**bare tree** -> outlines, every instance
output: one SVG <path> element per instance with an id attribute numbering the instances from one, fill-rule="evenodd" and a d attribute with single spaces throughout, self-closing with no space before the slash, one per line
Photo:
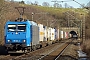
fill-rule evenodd
<path id="1" fill-rule="evenodd" d="M 14 2 L 14 0 L 11 0 L 11 2 Z"/>
<path id="2" fill-rule="evenodd" d="M 42 5 L 48 7 L 51 5 L 47 2 L 43 2 Z"/>
<path id="3" fill-rule="evenodd" d="M 67 3 L 65 3 L 65 8 L 68 8 L 69 7 Z"/>
<path id="4" fill-rule="evenodd" d="M 62 8 L 62 5 L 60 3 L 59 7 Z"/>
<path id="5" fill-rule="evenodd" d="M 25 4 L 25 1 L 21 1 L 18 3 Z"/>
<path id="6" fill-rule="evenodd" d="M 4 0 L 0 0 L 0 14 L 3 9 L 4 7 Z"/>
<path id="7" fill-rule="evenodd" d="M 59 3 L 54 3 L 54 7 L 57 8 L 61 7 L 60 6 Z"/>
<path id="8" fill-rule="evenodd" d="M 9 0 L 4 0 L 9 2 L 11 1 Z"/>
<path id="9" fill-rule="evenodd" d="M 5 0 L 0 0 L 0 43 L 2 43 L 3 39 L 3 30 L 4 32 L 3 28 L 2 24 L 3 25 L 5 21 L 3 20 L 5 20 L 5 16 L 7 9 L 6 7 L 8 6 L 6 2 L 5 4 Z"/>
<path id="10" fill-rule="evenodd" d="M 38 5 L 38 1 L 34 1 L 36 2 L 33 4 Z"/>
<path id="11" fill-rule="evenodd" d="M 33 2 L 28 1 L 25 3 L 30 4 Z"/>

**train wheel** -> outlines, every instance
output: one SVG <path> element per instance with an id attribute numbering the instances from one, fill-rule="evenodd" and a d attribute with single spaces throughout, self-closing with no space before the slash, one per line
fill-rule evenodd
<path id="1" fill-rule="evenodd" d="M 33 51 L 37 50 L 36 49 L 36 46 L 34 44 L 32 47 Z"/>
<path id="2" fill-rule="evenodd" d="M 29 52 L 33 51 L 32 50 L 31 47 L 28 47 L 27 50 Z"/>
<path id="3" fill-rule="evenodd" d="M 48 42 L 47 44 L 46 42 L 46 46 L 49 46 Z"/>
<path id="4" fill-rule="evenodd" d="M 42 48 L 42 45 L 40 45 L 40 48 Z"/>
<path id="5" fill-rule="evenodd" d="M 36 47 L 36 49 L 39 49 L 41 46 L 41 44 L 37 44 Z"/>
<path id="6" fill-rule="evenodd" d="M 26 48 L 24 51 L 24 53 L 27 53 L 28 52 Z"/>
<path id="7" fill-rule="evenodd" d="M 24 48 L 22 48 L 22 52 L 26 53 L 28 51 Z"/>

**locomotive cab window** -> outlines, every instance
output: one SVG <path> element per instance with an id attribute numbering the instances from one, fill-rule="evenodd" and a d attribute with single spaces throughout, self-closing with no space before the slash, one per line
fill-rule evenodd
<path id="1" fill-rule="evenodd" d="M 11 31 L 16 31 L 16 25 L 8 25 L 8 29 L 9 33 Z"/>
<path id="2" fill-rule="evenodd" d="M 17 24 L 19 25 L 8 25 L 8 32 L 17 32 L 15 31 L 21 32 L 25 32 L 26 30 L 26 25 L 24 24 L 20 25 L 22 24 Z"/>
<path id="3" fill-rule="evenodd" d="M 17 25 L 18 29 L 17 27 L 17 31 L 24 32 L 26 31 L 26 25 L 22 24 L 24 25 Z"/>

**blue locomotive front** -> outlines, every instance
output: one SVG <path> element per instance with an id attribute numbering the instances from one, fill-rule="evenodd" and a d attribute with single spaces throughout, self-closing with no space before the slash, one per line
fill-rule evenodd
<path id="1" fill-rule="evenodd" d="M 17 22 L 19 21 L 15 22 L 9 21 L 7 22 L 6 23 L 4 28 L 5 32 L 4 30 L 5 34 L 4 32 L 5 41 L 5 45 L 8 50 L 11 51 L 15 50 L 16 51 L 20 50 L 24 50 L 29 47 L 29 49 L 32 49 L 30 47 L 33 45 L 39 44 L 39 40 L 38 35 L 39 37 L 39 32 L 38 30 L 39 30 L 37 26 L 34 24 L 30 22 L 32 21 L 23 21 Z M 37 30 L 37 31 L 35 31 L 33 30 Z M 38 32 L 37 34 L 36 32 L 37 32 Z M 37 27 L 37 28 L 36 29 L 36 27 Z M 36 36 L 37 37 L 35 37 L 35 36 Z M 36 41 L 35 39 L 36 38 Z M 38 39 L 37 40 L 37 38 L 38 38 Z M 33 41 L 33 39 L 34 39 L 34 40 Z"/>

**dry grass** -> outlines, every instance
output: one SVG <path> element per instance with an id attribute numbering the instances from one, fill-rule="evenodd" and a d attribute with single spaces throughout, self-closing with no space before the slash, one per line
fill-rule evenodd
<path id="1" fill-rule="evenodd" d="M 82 46 L 82 50 L 90 57 L 90 39 L 87 39 Z"/>

